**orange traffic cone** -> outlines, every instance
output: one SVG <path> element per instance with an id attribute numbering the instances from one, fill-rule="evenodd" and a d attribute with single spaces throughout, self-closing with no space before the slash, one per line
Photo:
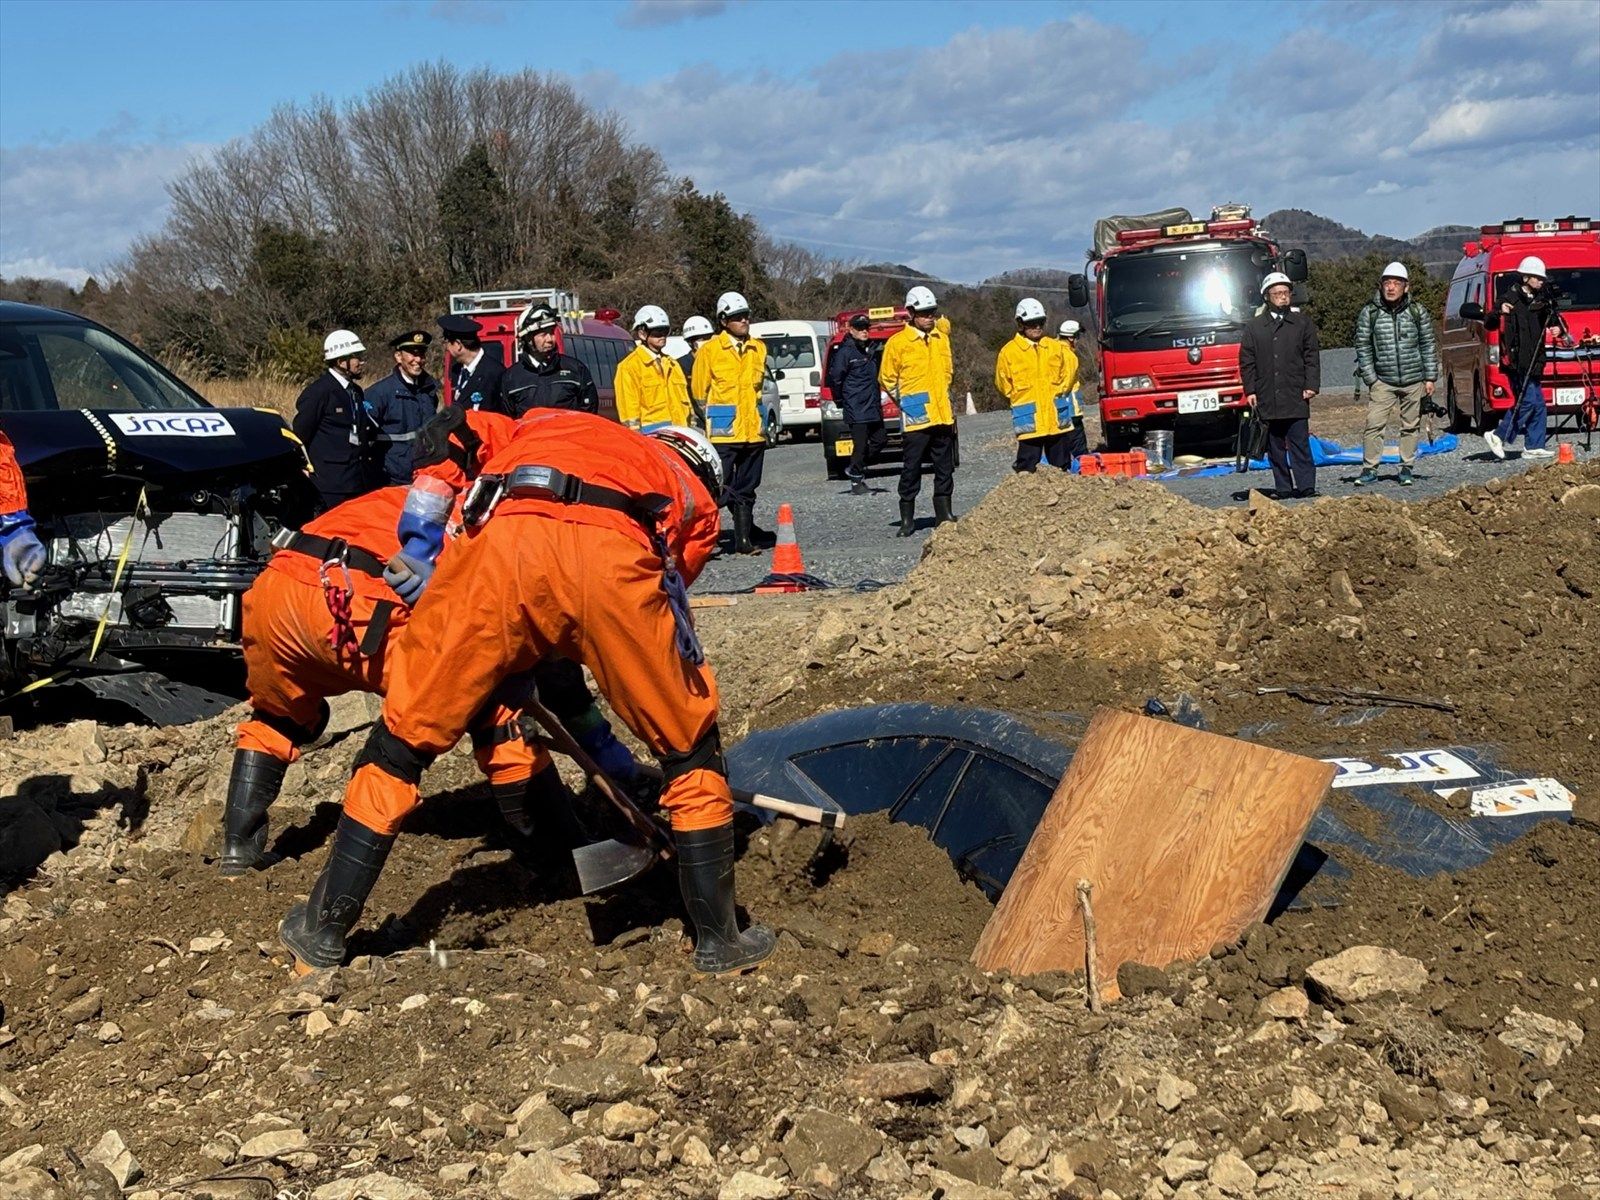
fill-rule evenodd
<path id="1" fill-rule="evenodd" d="M 1575 461 L 1575 452 L 1572 443 L 1568 442 L 1563 442 L 1558 444 L 1557 461 L 1560 463 L 1571 463 Z"/>
<path id="2" fill-rule="evenodd" d="M 778 512 L 777 541 L 773 551 L 771 570 L 773 574 L 796 575 L 806 573 L 801 551 L 796 537 L 792 507 L 789 503 L 781 503 Z"/>

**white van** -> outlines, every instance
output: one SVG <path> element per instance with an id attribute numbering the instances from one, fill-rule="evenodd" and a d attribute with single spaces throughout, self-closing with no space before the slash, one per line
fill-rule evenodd
<path id="1" fill-rule="evenodd" d="M 833 332 L 833 322 L 806 320 L 773 320 L 752 323 L 751 334 L 765 344 L 767 351 L 767 369 L 776 376 L 780 399 L 780 416 L 782 427 L 797 439 L 821 425 L 821 405 L 822 369 L 828 344 Z"/>

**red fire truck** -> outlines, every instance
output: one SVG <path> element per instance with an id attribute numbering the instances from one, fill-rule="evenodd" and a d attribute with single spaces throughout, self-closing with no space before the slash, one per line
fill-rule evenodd
<path id="1" fill-rule="evenodd" d="M 1076 307 L 1091 307 L 1098 330 L 1100 351 L 1100 411 L 1107 447 L 1118 452 L 1140 443 L 1149 430 L 1172 429 L 1178 441 L 1232 437 L 1244 406 L 1237 350 L 1245 325 L 1261 303 L 1258 287 L 1267 273 L 1279 269 L 1297 283 L 1308 277 L 1304 251 L 1283 252 L 1243 205 L 1214 209 L 1211 220 L 1195 221 L 1181 208 L 1161 214 L 1161 223 L 1142 225 L 1135 218 L 1110 218 L 1098 223 L 1089 273 L 1069 278 L 1069 302 Z"/>
<path id="2" fill-rule="evenodd" d="M 598 391 L 601 415 L 616 420 L 614 377 L 618 363 L 635 348 L 632 335 L 615 323 L 620 317 L 619 311 L 608 308 L 586 313 L 581 307 L 577 295 L 557 288 L 451 294 L 449 312 L 472 317 L 480 326 L 486 353 L 498 354 L 501 362 L 508 365 L 516 358 L 515 327 L 517 317 L 529 303 L 545 303 L 563 316 L 557 336 L 557 349 L 582 361 L 589 370 Z M 443 371 L 444 403 L 451 402 L 450 371 Z"/>
<path id="3" fill-rule="evenodd" d="M 1600 236 L 1590 219 L 1571 216 L 1548 222 L 1517 218 L 1481 227 L 1480 237 L 1463 245 L 1463 260 L 1456 268 L 1445 303 L 1440 347 L 1446 389 L 1445 404 L 1457 429 L 1478 428 L 1494 424 L 1514 402 L 1517 382 L 1508 378 L 1500 359 L 1500 329 L 1486 330 L 1482 320 L 1485 310 L 1498 303 L 1520 279 L 1516 267 L 1527 256 L 1536 256 L 1546 264 L 1547 282 L 1565 330 L 1551 329 L 1547 334 L 1550 344 L 1540 381 L 1550 418 L 1583 417 L 1582 424 L 1592 429 L 1600 394 Z"/>

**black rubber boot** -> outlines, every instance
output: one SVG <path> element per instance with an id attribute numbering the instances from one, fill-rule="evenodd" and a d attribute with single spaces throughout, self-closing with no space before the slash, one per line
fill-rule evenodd
<path id="1" fill-rule="evenodd" d="M 765 530 L 755 523 L 753 515 L 753 505 L 746 505 L 746 511 L 750 527 L 750 540 L 757 550 L 770 549 L 776 546 L 778 536 L 775 532 Z"/>
<path id="2" fill-rule="evenodd" d="M 731 504 L 728 508 L 733 520 L 734 530 L 734 553 L 744 555 L 748 555 L 758 553 L 751 538 L 752 514 L 752 506 L 741 504 Z"/>
<path id="3" fill-rule="evenodd" d="M 492 784 L 490 790 L 496 802 L 502 819 L 513 837 L 525 845 L 518 847 L 519 858 L 537 836 L 540 850 L 566 852 L 593 840 L 578 820 L 575 810 L 575 797 L 562 780 L 556 767 L 551 763 L 525 781 L 505 784 Z"/>
<path id="4" fill-rule="evenodd" d="M 261 751 L 237 749 L 233 760 L 223 820 L 223 844 L 219 864 L 220 873 L 226 877 L 237 877 L 263 864 L 268 831 L 267 812 L 279 793 L 289 764 Z"/>
<path id="5" fill-rule="evenodd" d="M 935 496 L 933 500 L 936 524 L 943 524 L 957 520 L 952 511 L 952 498 L 948 496 Z"/>
<path id="6" fill-rule="evenodd" d="M 731 824 L 703 830 L 674 832 L 682 896 L 697 937 L 692 965 L 704 973 L 726 973 L 751 968 L 771 955 L 776 945 L 776 935 L 767 927 L 753 924 L 741 934 L 737 925 L 734 889 L 734 836 Z"/>
<path id="7" fill-rule="evenodd" d="M 913 536 L 915 529 L 915 500 L 902 499 L 899 503 L 900 523 L 897 533 L 898 537 L 908 537 Z"/>
<path id="8" fill-rule="evenodd" d="M 280 941 L 295 954 L 297 973 L 341 965 L 345 956 L 345 939 L 359 918 L 371 890 L 377 880 L 396 837 L 378 834 L 345 814 L 336 828 L 328 862 L 315 884 L 306 903 L 294 905 L 279 926 Z"/>

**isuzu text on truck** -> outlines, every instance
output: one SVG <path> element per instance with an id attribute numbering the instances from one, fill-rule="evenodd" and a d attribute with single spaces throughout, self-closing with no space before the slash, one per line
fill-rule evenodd
<path id="1" fill-rule="evenodd" d="M 1237 350 L 1245 325 L 1262 302 L 1258 289 L 1266 274 L 1279 269 L 1297 283 L 1307 277 L 1306 257 L 1300 249 L 1283 252 L 1243 205 L 1214 208 L 1210 220 L 1194 221 L 1186 210 L 1174 209 L 1144 217 L 1110 217 L 1097 222 L 1089 272 L 1069 278 L 1069 302 L 1076 307 L 1093 307 L 1101 355 L 1101 417 L 1107 447 L 1116 452 L 1141 443 L 1148 430 L 1173 429 L 1179 442 L 1233 436 L 1244 405 Z"/>

